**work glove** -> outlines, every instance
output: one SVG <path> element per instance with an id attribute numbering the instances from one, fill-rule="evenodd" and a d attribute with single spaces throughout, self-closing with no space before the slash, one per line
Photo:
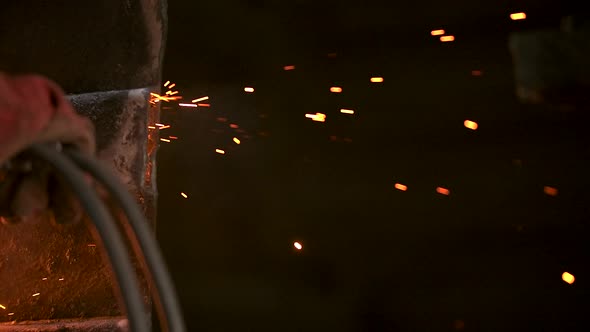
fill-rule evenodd
<path id="1" fill-rule="evenodd" d="M 76 114 L 70 103 L 65 98 L 64 93 L 57 84 L 43 77 L 34 75 L 20 76 L 10 76 L 0 72 L 0 222 L 5 224 L 39 218 L 47 214 L 59 223 L 75 222 L 81 219 L 83 214 L 79 203 L 48 165 L 20 154 L 32 144 L 45 143 L 60 143 L 64 145 L 72 145 L 87 154 L 94 155 L 95 147 L 94 128 L 90 120 Z"/>

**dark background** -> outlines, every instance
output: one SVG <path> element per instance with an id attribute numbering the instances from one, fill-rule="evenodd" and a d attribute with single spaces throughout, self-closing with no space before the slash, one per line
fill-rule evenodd
<path id="1" fill-rule="evenodd" d="M 186 100 L 209 95 L 211 108 L 180 109 L 172 104 L 164 105 L 161 122 L 173 125 L 160 134 L 180 137 L 170 143 L 163 142 L 159 154 L 159 238 L 178 287 L 190 331 L 587 331 L 589 322 L 588 255 L 590 186 L 587 116 L 583 109 L 575 112 L 521 104 L 515 96 L 514 68 L 508 46 L 509 33 L 537 29 L 558 29 L 562 16 L 579 12 L 573 7 L 558 1 L 340 1 L 220 0 L 212 1 L 170 1 L 168 42 L 163 81 L 172 80 Z M 442 28 L 457 38 L 453 43 L 442 43 L 429 31 Z M 305 113 L 326 113 L 326 123 L 305 119 Z M 561 281 L 561 274 L 567 270 L 577 278 L 573 286 Z M 525 21 L 511 21 L 508 14 L 523 11 L 528 14 Z M 462 126 L 465 119 L 476 121 L 480 128 L 474 132 Z M 544 186 L 558 188 L 558 196 L 545 195 Z M 396 181 L 408 185 L 408 192 L 394 190 Z M 382 85 L 368 82 L 371 76 L 384 76 Z M 450 189 L 449 197 L 435 193 L 438 186 Z M 341 107 L 356 110 L 353 116 L 338 113 Z M 342 86 L 342 94 L 329 93 L 330 86 Z M 302 252 L 292 248 L 295 240 L 304 245 Z M 255 94 L 243 93 L 244 86 L 255 87 Z M 297 66 L 294 71 L 283 71 L 285 65 Z M 233 144 L 232 137 L 240 137 L 242 145 Z M 226 151 L 225 156 L 214 153 L 217 147 Z"/>

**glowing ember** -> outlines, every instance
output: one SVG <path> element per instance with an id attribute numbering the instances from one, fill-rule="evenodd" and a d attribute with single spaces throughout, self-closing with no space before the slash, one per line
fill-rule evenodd
<path id="1" fill-rule="evenodd" d="M 231 127 L 229 128 L 236 129 L 240 127 L 236 124 L 230 124 L 229 126 Z"/>
<path id="2" fill-rule="evenodd" d="M 562 275 L 562 280 L 571 285 L 572 284 L 575 282 L 575 277 L 571 274 L 567 272 L 564 272 Z"/>
<path id="3" fill-rule="evenodd" d="M 12 312 L 7 314 L 9 316 L 11 316 L 15 314 Z"/>
<path id="4" fill-rule="evenodd" d="M 219 154 L 225 154 L 225 151 L 220 149 L 216 149 L 215 152 Z"/>
<path id="5" fill-rule="evenodd" d="M 169 139 L 176 140 L 179 138 L 175 136 L 169 136 Z"/>
<path id="6" fill-rule="evenodd" d="M 302 250 L 303 247 L 301 243 L 297 242 L 294 242 L 293 244 L 294 248 L 298 250 Z"/>
<path id="7" fill-rule="evenodd" d="M 436 36 L 443 35 L 445 34 L 445 30 L 441 29 L 436 29 L 438 30 L 432 30 L 431 33 L 432 36 Z"/>
<path id="8" fill-rule="evenodd" d="M 156 127 L 154 126 L 148 126 L 148 129 L 156 129 Z"/>
<path id="9" fill-rule="evenodd" d="M 39 294 L 41 293 L 36 293 L 31 296 L 35 297 L 41 295 Z"/>
<path id="10" fill-rule="evenodd" d="M 250 87 L 246 87 L 245 86 L 244 91 L 248 93 L 252 93 L 254 92 L 254 88 Z"/>
<path id="11" fill-rule="evenodd" d="M 206 96 L 204 97 L 203 97 L 192 100 L 193 103 L 197 103 L 203 101 L 210 99 L 208 98 L 210 97 Z"/>
<path id="12" fill-rule="evenodd" d="M 448 196 L 450 193 L 450 191 L 448 189 L 440 187 L 437 187 L 436 192 L 442 195 L 444 195 Z"/>
<path id="13" fill-rule="evenodd" d="M 45 281 L 49 279 L 45 277 L 46 278 L 42 278 L 43 281 Z"/>
<path id="14" fill-rule="evenodd" d="M 464 122 L 464 126 L 467 128 L 472 130 L 476 130 L 478 128 L 478 124 L 476 122 L 469 120 L 465 120 Z"/>
<path id="15" fill-rule="evenodd" d="M 162 127 L 166 125 L 159 123 L 154 124 L 158 127 Z"/>
<path id="16" fill-rule="evenodd" d="M 313 120 L 313 121 L 320 122 L 325 122 L 326 118 L 326 115 L 321 113 L 317 113 L 315 114 L 305 114 L 306 118 L 309 118 Z"/>
<path id="17" fill-rule="evenodd" d="M 60 278 L 57 280 L 62 281 L 66 280 L 64 279 L 66 278 Z"/>
<path id="18" fill-rule="evenodd" d="M 181 196 L 185 198 L 186 200 L 188 197 L 188 195 L 183 192 L 181 192 Z"/>
<path id="19" fill-rule="evenodd" d="M 481 70 L 473 70 L 472 73 L 473 76 L 481 76 L 483 74 Z"/>
<path id="20" fill-rule="evenodd" d="M 176 86 L 175 82 L 173 85 L 172 83 L 169 87 L 168 85 L 168 88 L 171 89 Z"/>
<path id="21" fill-rule="evenodd" d="M 171 91 L 173 92 L 168 91 L 168 92 L 165 93 L 169 95 L 172 96 L 179 93 L 179 91 Z"/>
<path id="22" fill-rule="evenodd" d="M 6 307 L 4 305 L 0 304 L 0 309 L 6 310 Z"/>
<path id="23" fill-rule="evenodd" d="M 440 39 L 441 42 L 451 42 L 455 40 L 455 37 L 451 35 L 449 36 L 441 36 Z"/>
<path id="24" fill-rule="evenodd" d="M 382 77 L 373 77 L 369 80 L 373 83 L 380 83 L 384 82 L 384 78 Z"/>
<path id="25" fill-rule="evenodd" d="M 287 65 L 289 66 L 284 66 L 284 70 L 287 71 L 294 70 L 295 68 L 295 66 L 293 65 Z"/>
<path id="26" fill-rule="evenodd" d="M 345 109 L 341 109 L 340 112 L 344 114 L 354 114 L 354 110 Z"/>
<path id="27" fill-rule="evenodd" d="M 167 81 L 164 85 L 164 87 L 167 87 L 170 83 L 170 81 Z"/>
<path id="28" fill-rule="evenodd" d="M 184 107 L 195 107 L 195 108 L 199 106 L 195 104 L 185 103 L 179 103 L 179 106 Z"/>
<path id="29" fill-rule="evenodd" d="M 167 142 L 172 142 L 168 139 L 160 138 L 160 141 Z"/>
<path id="30" fill-rule="evenodd" d="M 510 18 L 513 20 L 521 20 L 526 19 L 526 14 L 524 12 L 520 12 L 518 13 L 514 13 L 510 14 Z"/>
<path id="31" fill-rule="evenodd" d="M 240 143 L 241 145 L 241 141 L 236 137 L 234 137 L 233 140 L 235 143 L 239 145 Z"/>
<path id="32" fill-rule="evenodd" d="M 342 88 L 340 87 L 331 87 L 330 90 L 330 92 L 335 93 L 340 93 L 342 92 Z"/>
<path id="33" fill-rule="evenodd" d="M 407 186 L 399 183 L 396 183 L 395 186 L 395 188 L 401 191 L 407 191 Z"/>
<path id="34" fill-rule="evenodd" d="M 200 106 L 198 107 L 210 107 L 210 104 L 200 103 L 196 105 Z"/>
<path id="35" fill-rule="evenodd" d="M 167 129 L 171 127 L 170 125 L 167 125 L 159 127 L 160 130 Z"/>
<path id="36" fill-rule="evenodd" d="M 550 196 L 557 196 L 558 192 L 558 189 L 553 187 L 547 186 L 545 186 L 544 189 L 544 193 Z"/>

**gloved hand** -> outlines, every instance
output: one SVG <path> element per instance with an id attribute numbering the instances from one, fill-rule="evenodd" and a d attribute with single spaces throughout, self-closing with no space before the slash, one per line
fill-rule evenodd
<path id="1" fill-rule="evenodd" d="M 65 99 L 63 91 L 53 82 L 45 78 L 33 75 L 13 77 L 0 73 L 0 223 L 10 223 L 38 217 L 50 210 L 58 222 L 78 221 L 82 216 L 82 211 L 77 201 L 69 191 L 51 171 L 50 166 L 24 159 L 19 160 L 16 156 L 32 144 L 57 142 L 74 145 L 82 151 L 89 154 L 95 154 L 94 128 L 90 120 L 76 114 L 69 102 Z"/>

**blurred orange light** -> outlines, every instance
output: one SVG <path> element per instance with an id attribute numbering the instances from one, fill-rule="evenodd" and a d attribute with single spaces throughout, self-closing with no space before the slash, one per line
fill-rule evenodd
<path id="1" fill-rule="evenodd" d="M 340 93 L 342 92 L 342 88 L 340 87 L 331 87 L 330 90 L 331 92 L 336 93 Z"/>
<path id="2" fill-rule="evenodd" d="M 521 20 L 526 19 L 526 14 L 524 12 L 520 12 L 518 13 L 514 13 L 510 14 L 510 18 L 513 20 Z"/>
<path id="3" fill-rule="evenodd" d="M 557 196 L 558 192 L 558 189 L 553 187 L 547 186 L 545 186 L 544 189 L 544 193 L 550 196 Z"/>
<path id="4" fill-rule="evenodd" d="M 284 70 L 287 71 L 294 70 L 295 68 L 295 66 L 293 65 L 287 65 L 289 66 L 284 66 Z"/>
<path id="5" fill-rule="evenodd" d="M 449 36 L 442 36 L 440 37 L 440 41 L 445 42 L 450 42 L 455 40 L 455 37 L 451 35 Z"/>
<path id="6" fill-rule="evenodd" d="M 438 191 L 436 192 L 443 195 L 447 195 L 447 197 L 450 193 L 450 191 L 448 189 L 440 187 L 437 187 L 436 191 Z"/>
<path id="7" fill-rule="evenodd" d="M 301 243 L 297 242 L 294 242 L 293 246 L 298 250 L 302 250 L 303 247 Z"/>
<path id="8" fill-rule="evenodd" d="M 306 117 L 312 119 L 313 121 L 320 122 L 325 122 L 326 119 L 326 115 L 322 113 L 318 113 L 314 114 L 306 114 Z"/>
<path id="9" fill-rule="evenodd" d="M 223 154 L 225 154 L 225 151 L 220 149 L 216 149 L 216 151 L 215 149 L 216 153 Z"/>
<path id="10" fill-rule="evenodd" d="M 573 284 L 575 281 L 575 277 L 571 274 L 567 272 L 564 272 L 562 275 L 562 280 L 569 284 Z"/>
<path id="11" fill-rule="evenodd" d="M 241 141 L 236 137 L 234 137 L 233 140 L 235 143 L 239 145 L 240 143 L 241 145 Z"/>
<path id="12" fill-rule="evenodd" d="M 464 126 L 467 128 L 472 130 L 476 130 L 478 128 L 478 124 L 476 122 L 469 120 L 465 120 L 464 122 Z"/>
<path id="13" fill-rule="evenodd" d="M 185 198 L 186 200 L 188 197 L 188 195 L 183 192 L 181 192 L 181 196 Z"/>
<path id="14" fill-rule="evenodd" d="M 407 186 L 399 183 L 396 183 L 395 186 L 395 188 L 401 191 L 407 191 Z"/>
<path id="15" fill-rule="evenodd" d="M 174 83 L 172 84 L 171 84 L 167 87 L 170 89 L 171 89 L 177 85 Z"/>
<path id="16" fill-rule="evenodd" d="M 472 70 L 472 75 L 475 76 L 480 76 L 482 75 L 482 71 L 480 70 Z"/>
<path id="17" fill-rule="evenodd" d="M 4 305 L 0 304 L 0 309 L 6 310 L 6 307 Z"/>
<path id="18" fill-rule="evenodd" d="M 369 80 L 373 83 L 380 83 L 384 82 L 384 78 L 382 77 L 373 77 Z"/>
<path id="19" fill-rule="evenodd" d="M 193 103 L 197 103 L 203 101 L 210 99 L 208 98 L 210 97 L 206 96 L 204 97 L 203 97 L 192 100 Z"/>
<path id="20" fill-rule="evenodd" d="M 235 129 L 239 128 L 240 127 L 236 124 L 230 124 L 230 128 Z"/>
<path id="21" fill-rule="evenodd" d="M 354 110 L 344 109 L 339 110 L 342 112 L 340 113 L 347 114 L 354 114 Z"/>
<path id="22" fill-rule="evenodd" d="M 245 87 L 244 90 L 245 92 L 252 93 L 254 92 L 254 88 L 250 87 Z"/>
<path id="23" fill-rule="evenodd" d="M 437 29 L 439 30 L 432 30 L 431 33 L 432 36 L 436 36 L 443 35 L 445 34 L 445 30 L 441 29 Z"/>
<path id="24" fill-rule="evenodd" d="M 167 81 L 164 85 L 166 88 L 170 83 L 170 81 Z"/>

